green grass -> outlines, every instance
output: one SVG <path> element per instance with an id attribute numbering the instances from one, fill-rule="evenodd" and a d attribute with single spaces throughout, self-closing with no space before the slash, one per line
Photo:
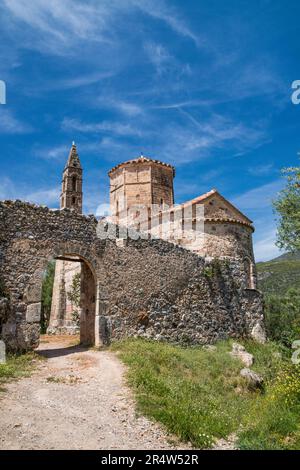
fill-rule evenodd
<path id="1" fill-rule="evenodd" d="M 269 383 L 264 396 L 257 399 L 252 405 L 247 415 L 244 420 L 244 425 L 239 435 L 239 445 L 241 449 L 267 449 L 274 450 L 278 449 L 287 450 L 300 450 L 300 364 L 296 365 L 291 362 L 289 353 L 289 359 L 282 362 L 280 370 Z"/>
<path id="2" fill-rule="evenodd" d="M 34 353 L 28 353 L 21 355 L 8 355 L 6 364 L 0 364 L 0 391 L 4 391 L 3 385 L 7 382 L 12 379 L 17 379 L 25 376 L 29 376 L 34 367 L 34 362 L 40 358 Z"/>
<path id="3" fill-rule="evenodd" d="M 225 438 L 233 432 L 244 432 L 239 441 L 241 447 L 249 448 L 247 442 L 252 442 L 249 436 L 250 429 L 255 435 L 255 423 L 260 426 L 261 405 L 268 407 L 268 394 L 274 380 L 285 362 L 276 345 L 272 343 L 261 345 L 249 341 L 244 343 L 248 351 L 255 355 L 255 364 L 252 368 L 265 377 L 265 392 L 250 392 L 244 380 L 240 377 L 239 372 L 243 366 L 237 359 L 233 359 L 228 353 L 231 349 L 231 341 L 218 342 L 216 351 L 210 351 L 200 347 L 184 348 L 177 346 L 138 339 L 129 339 L 111 346 L 128 366 L 128 383 L 135 391 L 139 412 L 164 424 L 169 431 L 175 434 L 182 440 L 191 442 L 195 447 L 209 448 L 217 438 Z M 261 444 L 266 448 L 272 447 L 267 436 L 271 426 L 266 424 L 264 429 L 265 439 Z M 276 414 L 270 412 L 273 419 L 272 425 L 276 427 Z"/>

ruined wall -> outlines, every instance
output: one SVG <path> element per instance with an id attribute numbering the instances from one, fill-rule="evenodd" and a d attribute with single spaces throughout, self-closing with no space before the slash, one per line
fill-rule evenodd
<path id="1" fill-rule="evenodd" d="M 93 274 L 96 286 L 96 296 L 88 290 L 84 290 L 95 302 L 95 344 L 107 343 L 111 339 L 134 335 L 196 344 L 209 342 L 230 336 L 250 335 L 253 326 L 262 321 L 262 299 L 258 291 L 248 289 L 247 272 L 239 260 L 209 262 L 193 253 L 170 243 L 160 240 L 128 240 L 118 244 L 114 241 L 98 239 L 96 231 L 98 223 L 94 217 L 86 217 L 68 210 L 56 211 L 19 202 L 0 202 L 0 275 L 9 294 L 11 311 L 7 322 L 3 325 L 2 336 L 11 349 L 26 349 L 37 346 L 39 339 L 40 304 L 43 273 L 49 260 L 68 255 L 76 255 L 85 261 Z"/>

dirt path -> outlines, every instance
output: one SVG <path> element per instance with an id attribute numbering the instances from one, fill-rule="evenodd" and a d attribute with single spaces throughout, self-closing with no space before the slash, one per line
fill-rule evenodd
<path id="1" fill-rule="evenodd" d="M 0 449 L 166 449 L 183 448 L 170 443 L 171 437 L 166 435 L 159 426 L 142 417 L 136 416 L 134 403 L 130 392 L 124 382 L 124 367 L 112 352 L 87 350 L 78 346 L 69 346 L 75 338 L 65 337 L 47 337 L 40 345 L 39 353 L 48 359 L 41 362 L 31 377 L 12 382 L 6 386 L 7 392 L 0 396 Z"/>

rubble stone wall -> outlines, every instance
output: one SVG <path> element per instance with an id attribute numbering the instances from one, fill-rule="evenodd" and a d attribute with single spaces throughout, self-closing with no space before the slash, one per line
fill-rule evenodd
<path id="1" fill-rule="evenodd" d="M 2 336 L 10 350 L 27 350 L 36 347 L 39 343 L 42 278 L 48 262 L 52 259 L 59 259 L 77 255 L 90 269 L 96 289 L 94 296 L 90 285 L 87 289 L 90 305 L 94 305 L 94 319 L 95 345 L 105 344 L 114 339 L 135 335 L 181 343 L 201 344 L 212 342 L 219 338 L 249 336 L 254 326 L 263 321 L 262 299 L 260 293 L 254 289 L 248 289 L 248 273 L 240 259 L 218 260 L 209 261 L 181 247 L 162 240 L 127 240 L 117 244 L 115 240 L 105 240 L 97 238 L 97 220 L 93 217 L 86 217 L 69 210 L 55 211 L 21 202 L 0 201 L 0 275 L 9 298 L 10 310 L 8 318 L 2 326 Z"/>

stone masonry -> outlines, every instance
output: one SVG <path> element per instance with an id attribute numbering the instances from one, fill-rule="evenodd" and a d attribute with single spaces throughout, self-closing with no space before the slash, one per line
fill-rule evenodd
<path id="1" fill-rule="evenodd" d="M 163 239 L 192 251 L 203 257 L 238 259 L 243 268 L 248 274 L 248 288 L 256 288 L 256 276 L 252 242 L 253 225 L 251 221 L 219 193 L 214 189 L 190 201 L 175 206 L 173 181 L 175 176 L 174 166 L 144 156 L 140 157 L 121 163 L 110 170 L 110 202 L 111 216 L 107 220 L 122 227 L 132 227 L 138 232 L 150 235 L 157 238 Z M 72 306 L 67 296 L 74 276 L 80 273 L 80 264 L 66 261 L 57 261 L 54 288 L 52 309 L 48 333 L 73 333 L 78 330 L 72 319 Z M 67 208 L 82 213 L 82 168 L 75 144 L 73 143 L 63 174 L 61 201 L 61 209 Z M 198 212 L 199 206 L 203 211 Z"/>
<path id="2" fill-rule="evenodd" d="M 39 344 L 40 326 L 41 290 L 43 274 L 50 259 L 64 260 L 76 257 L 81 262 L 85 274 L 82 280 L 82 309 L 81 330 L 83 341 L 97 345 L 106 344 L 112 340 L 134 335 L 179 343 L 204 344 L 223 338 L 249 336 L 256 325 L 263 323 L 262 296 L 256 289 L 249 289 L 249 272 L 245 267 L 243 258 L 238 256 L 227 259 L 207 259 L 181 247 L 163 240 L 127 240 L 119 244 L 115 240 L 99 239 L 97 235 L 98 221 L 92 216 L 87 217 L 68 209 L 54 211 L 19 201 L 0 201 L 0 274 L 3 296 L 8 300 L 9 306 L 5 308 L 4 322 L 1 316 L 2 337 L 10 350 L 30 350 Z"/>

